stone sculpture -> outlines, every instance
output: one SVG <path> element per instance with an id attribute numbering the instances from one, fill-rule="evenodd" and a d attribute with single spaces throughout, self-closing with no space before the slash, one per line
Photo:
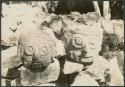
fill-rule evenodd
<path id="1" fill-rule="evenodd" d="M 20 68 L 20 78 L 21 80 L 20 85 L 29 86 L 35 85 L 39 85 L 53 81 L 56 81 L 58 77 L 60 70 L 59 64 L 58 60 L 54 58 L 54 45 L 53 41 L 49 38 L 48 34 L 43 31 L 42 31 L 39 29 L 33 29 L 30 31 L 25 31 L 25 32 L 21 34 L 18 45 L 18 49 L 17 53 L 18 57 L 20 57 L 22 62 L 22 66 L 23 68 L 22 70 L 19 66 L 18 69 Z M 7 71 L 10 72 L 12 71 Z"/>
<path id="2" fill-rule="evenodd" d="M 85 25 L 85 24 L 83 24 L 81 25 L 81 24 L 78 24 L 77 25 L 75 23 L 71 22 L 71 24 L 67 24 L 67 26 L 61 26 L 62 27 L 58 26 L 58 30 L 63 31 L 61 33 L 64 33 L 62 34 L 61 39 L 64 42 L 65 50 L 66 50 L 66 57 L 64 61 L 65 61 L 64 64 L 62 64 L 64 66 L 62 67 L 62 71 L 63 71 L 64 75 L 72 74 L 72 73 L 78 72 L 79 73 L 75 79 L 69 79 L 68 77 L 67 79 L 69 79 L 69 80 L 73 80 L 73 82 L 67 85 L 72 85 L 72 86 L 80 85 L 80 86 L 85 86 L 86 85 L 86 81 L 87 83 L 91 83 L 91 85 L 97 86 L 98 85 L 99 86 L 99 85 L 109 85 L 112 84 L 112 83 L 114 80 L 113 79 L 115 79 L 114 74 L 112 73 L 113 69 L 112 66 L 109 65 L 113 64 L 113 62 L 110 62 L 104 58 L 100 56 L 99 56 L 99 52 L 101 51 L 102 39 L 103 39 L 103 32 L 104 32 L 104 29 L 101 27 L 101 22 L 98 21 L 100 19 L 97 17 L 97 18 L 95 18 L 95 21 L 91 23 L 91 20 L 92 19 L 91 16 L 89 18 L 91 18 L 90 20 L 89 23 L 91 23 L 91 24 L 89 24 L 88 23 Z M 121 80 L 118 82 L 118 84 L 123 85 L 123 82 L 122 81 L 123 79 L 121 78 L 122 77 L 121 74 L 119 74 L 121 77 L 118 79 Z M 60 23 L 60 21 L 62 21 L 62 25 L 64 25 L 65 22 L 65 20 L 58 20 L 58 21 L 54 22 L 55 25 L 56 25 L 56 23 L 58 23 L 59 22 Z M 60 35 L 60 33 L 58 31 L 54 31 L 55 33 Z M 53 30 L 53 28 L 56 28 L 51 26 Z M 113 76 L 112 78 L 110 78 L 110 76 Z M 118 72 L 120 71 L 117 69 Z M 83 78 L 85 76 L 86 78 Z M 81 80 L 81 82 L 78 81 Z M 97 16 L 95 15 L 94 17 Z M 84 79 L 86 79 L 85 81 Z M 110 81 L 112 81 L 111 83 Z M 116 83 L 115 85 L 117 85 Z M 116 65 L 117 66 L 117 64 Z M 115 68 L 114 69 L 115 70 Z"/>

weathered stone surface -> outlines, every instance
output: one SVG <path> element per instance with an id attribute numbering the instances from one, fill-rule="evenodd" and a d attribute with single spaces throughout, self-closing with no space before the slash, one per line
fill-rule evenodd
<path id="1" fill-rule="evenodd" d="M 43 83 L 45 84 L 34 85 L 37 86 L 56 86 L 56 84 L 54 83 Z"/>
<path id="2" fill-rule="evenodd" d="M 15 55 L 17 55 L 17 47 L 15 46 L 13 47 L 11 47 L 5 50 L 2 50 L 1 53 L 1 75 L 2 77 L 6 77 L 6 75 L 9 67 L 10 68 L 17 66 L 21 63 L 20 58 L 19 58 Z M 1 80 L 2 82 L 2 86 L 7 86 L 5 84 L 5 80 L 7 80 L 3 78 Z M 15 81 L 12 81 L 12 85 L 15 86 L 16 86 L 15 83 Z"/>
<path id="3" fill-rule="evenodd" d="M 94 72 L 93 75 L 98 75 L 94 77 L 98 79 L 105 77 L 103 75 L 104 70 L 106 69 L 105 65 L 108 65 L 107 62 L 103 62 L 106 61 L 102 59 L 100 63 L 100 61 L 97 56 L 97 59 L 93 59 L 96 56 L 101 48 L 102 38 L 102 31 L 101 27 L 108 33 L 113 34 L 111 33 L 116 33 L 120 39 L 121 42 L 124 42 L 124 35 L 123 31 L 124 31 L 123 21 L 119 21 L 111 20 L 112 21 L 102 20 L 104 21 L 99 20 L 101 22 L 95 23 L 98 21 L 98 18 L 94 20 L 95 21 L 91 23 L 92 20 L 87 19 L 87 15 L 84 15 L 84 24 L 87 20 L 90 22 L 85 24 L 88 24 L 86 25 L 74 22 L 69 18 L 62 15 L 64 20 L 62 20 L 67 22 L 68 27 L 66 30 L 66 34 L 64 34 L 65 38 L 67 42 L 64 42 L 67 44 L 66 49 L 70 49 L 70 53 L 71 53 L 70 57 L 74 57 L 77 62 L 79 58 L 79 55 L 83 57 L 82 51 L 80 50 L 75 50 L 74 52 L 74 49 L 82 47 L 91 48 L 86 55 L 86 57 L 88 57 L 92 55 L 93 53 L 94 57 L 86 60 L 87 59 L 82 59 L 82 61 L 92 61 L 94 60 L 94 64 L 89 67 L 87 65 L 89 73 L 90 72 Z M 38 8 L 41 8 L 45 10 L 45 12 L 49 12 L 47 10 L 46 3 L 43 3 L 44 6 L 41 7 L 41 3 L 39 3 L 37 3 L 31 7 L 26 5 L 27 4 L 15 4 L 9 5 L 1 4 L 3 5 L 2 14 L 2 45 L 10 46 L 17 45 L 17 43 L 19 39 L 21 34 L 25 34 L 30 37 L 30 35 L 29 31 L 34 32 L 38 27 L 46 16 L 50 16 L 45 13 L 40 11 L 42 10 Z M 21 62 L 17 56 L 14 55 L 17 53 L 13 48 L 13 50 L 5 52 L 5 54 L 3 50 L 2 55 L 2 61 L 3 59 L 2 68 L 2 75 L 5 76 L 7 71 L 7 68 L 12 68 L 10 67 L 16 66 Z M 61 55 L 61 56 L 65 54 L 65 50 L 62 41 L 58 40 L 57 39 L 51 29 L 45 29 L 45 32 L 43 29 L 42 32 L 45 33 L 51 38 L 54 43 L 55 49 L 53 54 L 56 58 L 56 56 Z M 120 73 L 120 69 L 122 70 L 123 67 L 119 69 L 118 68 L 119 68 L 115 59 L 115 62 L 111 62 L 112 61 L 111 59 L 110 69 L 111 74 L 112 78 L 110 85 L 120 85 L 123 83 L 121 79 L 123 78 Z M 84 67 L 82 64 L 66 61 L 65 65 L 63 70 L 65 74 L 67 74 L 75 72 L 81 72 Z M 72 85 L 82 85 L 80 86 L 86 85 L 90 85 L 92 84 L 88 84 L 88 81 L 94 83 L 91 85 L 97 85 L 92 79 L 91 81 L 92 78 L 87 75 L 82 74 L 80 78 L 79 74 Z M 120 60 L 116 61 L 123 66 L 123 63 L 120 62 L 124 60 L 123 57 L 122 53 L 117 55 L 117 58 L 118 56 Z M 76 12 L 76 15 L 72 15 L 76 22 L 76 20 L 82 15 L 78 13 L 78 15 Z M 115 68 L 118 74 L 118 77 L 119 81 L 115 79 L 117 78 L 114 68 L 115 65 L 117 68 Z M 50 81 L 47 79 L 46 81 L 43 77 L 42 80 L 43 82 Z M 38 85 L 36 80 L 32 85 Z M 91 80 L 87 81 L 83 78 L 86 78 L 85 77 Z M 41 40 L 37 39 L 39 40 L 34 40 L 34 42 L 38 42 Z M 69 47 L 72 45 L 76 47 L 77 48 Z M 38 83 L 40 78 L 36 76 L 36 77 L 38 79 Z M 95 48 L 92 44 L 96 44 Z M 72 39 L 74 39 L 74 41 L 72 44 Z M 87 84 L 83 84 L 84 82 L 84 80 Z M 91 52 L 91 49 L 95 49 L 94 51 L 92 50 Z M 28 50 L 29 53 L 32 50 Z M 56 74 L 52 74 L 53 77 Z M 79 82 L 79 80 L 83 80 L 83 81 Z M 102 22 L 102 25 L 99 23 Z M 38 4 L 40 5 L 37 7 Z M 81 45 L 82 43 L 82 46 L 78 46 Z M 19 23 L 23 22 L 22 23 L 22 24 Z M 91 16 L 91 11 L 90 14 Z M 81 49 L 84 50 L 86 49 Z M 68 52 L 67 53 L 69 56 Z M 105 64 L 100 64 L 103 63 Z M 43 73 L 42 76 L 44 75 Z M 32 84 L 27 84 L 30 85 Z M 46 84 L 41 84 L 44 85 Z"/>
<path id="4" fill-rule="evenodd" d="M 116 54 L 118 63 L 120 70 L 122 73 L 123 75 L 124 73 L 124 53 L 125 52 L 121 51 L 117 53 Z"/>
<path id="5" fill-rule="evenodd" d="M 8 61 L 12 60 L 10 59 L 17 55 L 17 47 L 15 46 L 16 47 L 11 47 L 6 50 L 2 50 L 1 53 L 1 58 L 2 56 L 1 62 L 2 60 L 2 66 L 3 68 L 8 67 L 8 69 L 10 65 L 9 64 L 10 62 Z"/>
<path id="6" fill-rule="evenodd" d="M 46 18 L 46 13 L 42 12 L 42 10 L 41 9 L 37 7 L 33 8 L 29 6 L 26 4 L 13 4 L 7 5 L 3 3 L 2 6 L 2 16 L 3 14 L 2 21 L 2 44 L 4 44 L 6 46 L 10 46 L 17 45 L 20 35 L 20 32 L 24 31 L 22 30 L 27 30 L 27 27 L 23 27 L 27 25 L 30 26 L 32 25 L 30 23 L 32 22 L 38 24 L 40 24 L 42 21 L 42 19 Z"/>
<path id="7" fill-rule="evenodd" d="M 74 81 L 71 85 L 72 86 L 84 86 L 89 85 L 87 86 L 93 85 L 91 86 L 96 86 L 100 85 L 96 82 L 96 80 L 100 80 L 101 82 L 105 82 L 105 76 L 106 74 L 105 75 L 106 71 L 109 75 L 110 73 L 111 78 L 107 78 L 112 80 L 109 81 L 109 86 L 123 86 L 124 82 L 123 81 L 124 78 L 121 72 L 120 71 L 117 61 L 117 58 L 115 57 L 108 62 L 108 61 L 103 58 L 100 57 L 100 59 L 98 56 L 97 60 L 96 58 L 94 62 L 91 66 L 90 65 L 86 71 L 79 72 L 81 73 L 76 77 Z M 117 72 L 117 76 L 116 74 Z"/>
<path id="8" fill-rule="evenodd" d="M 51 37 L 51 39 L 54 43 L 55 49 L 54 47 L 55 53 L 54 51 L 55 57 L 60 56 L 66 55 L 65 54 L 65 50 L 64 45 L 61 40 L 59 40 L 56 38 L 52 29 L 45 27 L 44 26 L 41 30 L 49 36 L 50 39 Z"/>
<path id="9" fill-rule="evenodd" d="M 19 27 L 19 29 L 23 29 L 21 31 L 17 30 L 18 33 L 15 34 L 19 35 L 18 38 L 20 38 L 20 35 L 22 39 L 23 37 L 22 42 L 19 41 L 21 44 L 26 43 L 29 41 L 28 45 L 30 42 L 30 40 L 33 40 L 33 43 L 37 43 L 33 46 L 36 46 L 36 48 L 41 46 L 42 44 L 43 46 L 43 43 L 47 45 L 50 44 L 52 45 L 53 43 L 53 45 L 52 49 L 51 48 L 50 46 L 49 49 L 51 49 L 51 50 L 49 50 L 51 54 L 53 55 L 51 55 L 52 59 L 55 55 L 54 54 L 56 53 L 51 53 L 56 48 L 53 48 L 55 46 L 53 42 L 55 41 L 56 45 L 57 53 L 57 55 L 64 55 L 58 52 L 61 50 L 57 47 L 59 47 L 63 45 L 62 44 L 59 40 L 53 40 L 57 38 L 54 37 L 53 31 L 46 30 L 44 31 L 37 28 L 42 28 L 37 26 L 39 26 L 39 22 L 38 24 L 36 23 L 34 23 L 30 20 L 28 20 L 26 25 L 25 23 L 24 25 Z M 43 75 L 42 75 L 43 77 L 42 76 L 43 83 L 46 82 L 44 83 L 51 81 L 51 80 L 53 81 L 57 80 L 59 73 L 60 68 L 59 67 L 59 63 L 58 61 L 54 59 L 56 63 L 57 64 L 52 65 L 54 64 L 50 65 L 50 68 L 47 68 L 48 71 L 45 71 Z M 17 58 L 14 54 L 14 57 L 10 58 L 9 58 L 10 56 L 7 58 L 9 59 L 5 61 L 2 63 L 7 63 L 9 64 L 4 64 L 3 68 L 2 69 L 4 68 L 4 71 L 1 73 L 4 73 L 3 76 L 6 76 L 7 70 L 8 68 L 13 67 L 18 65 L 21 61 L 21 56 L 20 57 L 21 52 L 19 48 L 17 53 L 17 50 L 15 51 L 12 50 L 12 53 L 13 51 L 16 55 L 18 53 L 17 57 L 18 56 L 19 58 Z M 50 72 L 52 75 L 49 77 L 45 76 L 47 77 L 43 78 L 46 73 L 48 72 L 48 73 Z M 40 40 L 40 37 L 38 40 L 38 36 L 39 38 L 42 34 L 43 36 Z M 40 44 L 39 42 L 42 40 L 44 42 Z M 58 43 L 60 43 L 60 45 L 58 46 Z M 55 73 L 53 70 L 56 70 Z M 39 52 L 41 51 L 36 50 Z M 8 53 L 9 52 L 5 53 L 8 54 Z M 42 32 L 43 34 L 40 33 Z M 2 57 L 3 58 L 5 55 Z M 46 57 L 49 58 L 51 57 Z M 18 59 L 19 59 L 20 59 L 19 61 Z M 51 72 L 52 69 L 52 73 Z M 37 85 L 36 83 L 35 85 Z M 26 21 L 25 22 L 26 24 Z M 46 42 L 47 41 L 49 42 Z"/>
<path id="10" fill-rule="evenodd" d="M 99 14 L 100 13 L 94 12 L 88 12 L 86 15 L 86 19 L 85 23 L 90 26 L 98 22 L 101 17 Z"/>
<path id="11" fill-rule="evenodd" d="M 1 83 L 3 84 L 0 85 L 5 86 L 6 86 L 6 82 L 5 79 L 1 79 Z M 14 79 L 12 82 L 11 80 L 11 85 L 14 86 L 16 86 L 16 81 Z"/>
<path id="12" fill-rule="evenodd" d="M 29 70 L 22 70 L 21 73 L 21 81 L 22 85 L 29 86 L 36 85 L 34 86 L 41 84 L 41 85 L 49 82 L 56 81 L 58 78 L 60 70 L 59 61 L 56 59 L 54 59 L 54 62 L 49 65 L 46 69 L 45 71 L 37 73 L 30 72 Z"/>
<path id="13" fill-rule="evenodd" d="M 16 24 L 15 20 L 12 21 L 12 23 L 7 21 L 12 19 L 13 18 L 7 17 L 9 18 L 6 17 L 4 18 L 2 18 L 2 20 L 1 25 L 2 23 L 1 32 L 2 32 L 1 35 L 1 42 L 2 40 L 1 44 L 7 46 L 13 46 L 17 44 L 17 42 L 16 44 L 17 38 L 15 36 L 14 32 L 9 29 L 13 27 L 15 29 L 16 28 L 14 24 Z M 9 20 L 7 20 L 7 19 L 8 19 Z M 12 24 L 13 24 L 13 25 L 12 26 Z M 11 27 L 10 28 L 10 26 L 11 26 Z"/>
<path id="14" fill-rule="evenodd" d="M 96 80 L 104 81 L 105 83 L 105 78 L 106 74 L 105 73 L 109 74 L 107 72 L 109 68 L 109 65 L 107 60 L 100 56 L 94 56 L 96 57 L 92 59 L 95 59 L 93 60 L 93 64 L 87 67 L 89 68 L 85 71 L 90 72 L 88 73 L 92 75 L 92 79 L 93 78 Z"/>
<path id="15" fill-rule="evenodd" d="M 70 74 L 76 72 L 81 72 L 84 68 L 85 67 L 81 64 L 69 61 L 70 60 L 66 60 L 64 66 L 63 70 L 64 74 Z"/>
<path id="16" fill-rule="evenodd" d="M 64 71 L 63 69 L 64 74 L 66 74 L 76 72 L 80 72 L 85 68 L 87 68 L 88 69 L 84 71 L 91 73 L 91 74 L 96 77 L 87 77 L 85 78 L 90 78 L 93 83 L 92 85 L 97 85 L 99 84 L 95 81 L 93 81 L 98 79 L 103 81 L 104 79 L 105 81 L 105 76 L 104 74 L 106 70 L 107 68 L 108 70 L 108 63 L 104 58 L 100 58 L 98 55 L 99 51 L 101 50 L 101 46 L 103 37 L 103 29 L 101 28 L 101 24 L 99 21 L 98 23 L 94 23 L 94 24 L 90 26 L 88 25 L 83 25 L 79 24 L 75 25 L 76 24 L 66 27 L 68 28 L 64 29 L 64 36 L 65 40 L 64 41 L 66 45 L 66 55 L 73 60 L 78 62 L 83 63 L 83 65 L 81 64 L 81 67 L 79 63 L 73 64 L 73 62 L 67 62 L 64 65 Z M 87 85 L 87 83 L 84 84 L 84 80 L 82 83 L 82 81 L 80 82 L 81 79 L 84 79 L 84 75 L 83 77 L 78 76 L 78 79 L 76 76 L 76 81 L 75 79 L 73 85 L 81 85 L 79 86 Z M 79 65 L 79 68 L 73 68 L 78 65 Z M 91 63 L 90 65 L 88 64 L 87 66 L 87 63 Z M 105 62 L 103 65 L 102 62 Z M 85 65 L 85 67 L 83 66 L 84 65 Z M 86 49 L 88 50 L 85 50 Z M 84 51 L 81 51 L 82 50 Z M 85 52 L 87 53 L 84 53 Z M 70 66 L 71 65 L 73 66 Z M 102 70 L 103 69 L 105 70 Z"/>
<path id="17" fill-rule="evenodd" d="M 77 25 L 69 26 L 65 29 L 64 30 L 65 34 L 64 32 L 64 38 L 65 38 L 64 42 L 66 46 L 67 53 L 66 54 L 70 57 L 78 62 L 82 62 L 82 60 L 79 60 L 83 58 L 84 59 L 84 57 L 80 55 L 84 54 L 82 55 L 84 55 L 87 57 L 94 56 L 94 55 L 98 55 L 98 54 L 101 49 L 102 40 L 103 36 L 103 29 L 101 28 L 101 24 L 99 23 L 97 23 L 91 26 L 83 25 L 79 24 L 79 26 Z M 88 49 L 86 53 L 85 55 L 83 51 L 83 54 L 82 51 L 83 50 L 85 50 L 84 47 L 87 49 Z M 76 42 L 80 42 L 82 44 L 80 44 Z M 79 48 L 78 50 L 74 50 L 77 48 Z M 79 56 L 83 57 L 81 58 L 79 58 Z M 75 39 L 80 38 L 77 40 Z M 94 49 L 91 49 L 92 48 Z"/>
<path id="18" fill-rule="evenodd" d="M 50 59 L 54 57 L 54 47 L 53 43 L 47 34 L 42 32 L 43 31 L 37 30 L 37 29 L 33 27 L 34 28 L 30 31 L 24 32 L 21 36 L 19 40 L 19 50 L 21 50 L 17 53 L 19 54 L 22 59 L 23 57 L 24 66 L 28 67 L 26 68 L 30 67 L 30 65 L 31 63 L 37 61 L 42 63 L 39 64 L 43 63 L 41 64 L 46 67 L 47 65 L 51 63 L 52 60 Z M 33 57 L 33 62 L 32 60 Z M 40 42 L 37 42 L 38 41 Z"/>
<path id="19" fill-rule="evenodd" d="M 99 84 L 92 78 L 90 78 L 92 77 L 87 74 L 83 72 L 79 72 L 81 73 L 76 77 L 74 81 L 71 85 L 72 86 L 99 86 Z"/>
<path id="20" fill-rule="evenodd" d="M 77 22 L 80 17 L 81 19 L 81 14 L 78 12 L 74 12 L 76 11 L 72 12 L 68 15 L 69 18 L 70 16 L 70 18 L 73 22 Z"/>
<path id="21" fill-rule="evenodd" d="M 123 86 L 124 84 L 124 77 L 120 71 L 119 66 L 118 68 L 117 58 L 115 57 L 109 61 L 109 72 L 111 76 L 111 80 L 109 84 L 109 86 Z M 115 67 L 115 68 L 114 69 L 114 67 Z"/>
<path id="22" fill-rule="evenodd" d="M 114 33 L 114 29 L 113 24 L 111 21 L 107 20 L 102 20 L 102 27 L 104 30 L 105 31 L 110 34 L 113 34 Z"/>
<path id="23" fill-rule="evenodd" d="M 124 39 L 124 24 L 123 20 L 111 20 L 111 21 L 113 24 L 114 30 L 114 34 L 115 32 L 117 36 L 118 34 L 118 36 L 121 42 L 123 37 Z"/>

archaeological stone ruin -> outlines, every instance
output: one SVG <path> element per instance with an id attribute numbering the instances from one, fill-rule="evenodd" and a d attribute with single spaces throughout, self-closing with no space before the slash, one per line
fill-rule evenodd
<path id="1" fill-rule="evenodd" d="M 123 4 L 123 0 L 110 0 L 106 1 L 82 0 L 73 1 L 75 0 L 61 0 L 53 1 L 49 0 L 45 1 L 39 1 L 2 1 L 1 20 L 1 86 L 63 86 L 120 86 L 124 86 L 124 27 L 123 10 L 124 6 Z"/>

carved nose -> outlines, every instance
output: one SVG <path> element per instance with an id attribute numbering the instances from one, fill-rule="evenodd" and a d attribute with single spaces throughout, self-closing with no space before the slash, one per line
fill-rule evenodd
<path id="1" fill-rule="evenodd" d="M 90 54 L 86 45 L 84 45 L 82 53 L 83 56 L 87 58 L 88 57 L 90 57 Z"/>
<path id="2" fill-rule="evenodd" d="M 11 30 L 14 32 L 16 32 L 17 29 L 13 29 L 15 30 Z"/>
<path id="3" fill-rule="evenodd" d="M 37 57 L 33 57 L 34 61 L 37 61 L 38 60 Z"/>

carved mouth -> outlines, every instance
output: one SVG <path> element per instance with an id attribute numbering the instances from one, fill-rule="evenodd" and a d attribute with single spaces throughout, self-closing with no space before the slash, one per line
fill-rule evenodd
<path id="1" fill-rule="evenodd" d="M 30 70 L 33 72 L 40 72 L 44 70 L 45 68 L 42 64 L 38 62 L 35 62 L 31 65 Z"/>
<path id="2" fill-rule="evenodd" d="M 93 57 L 91 56 L 89 57 L 85 57 L 81 58 L 81 62 L 86 63 L 84 64 L 89 64 L 93 63 Z"/>

